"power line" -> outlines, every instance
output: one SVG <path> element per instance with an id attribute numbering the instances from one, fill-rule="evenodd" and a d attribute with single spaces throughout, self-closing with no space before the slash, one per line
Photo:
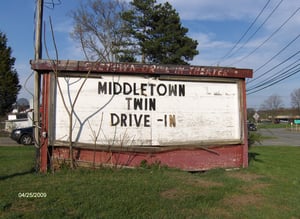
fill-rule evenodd
<path id="1" fill-rule="evenodd" d="M 300 64 L 298 64 L 294 66 L 282 73 L 277 75 L 276 77 L 272 78 L 268 81 L 269 84 L 275 81 L 279 82 L 278 83 L 282 81 L 286 76 L 291 75 L 290 71 L 294 70 L 296 67 L 300 66 Z M 297 61 L 292 64 L 299 62 L 300 59 L 297 60 Z"/>
<path id="2" fill-rule="evenodd" d="M 54 6 L 60 5 L 62 4 L 61 0 L 51 0 L 47 1 L 43 1 L 43 6 L 49 9 L 53 9 L 56 7 Z M 35 41 L 35 35 L 36 29 L 35 25 L 36 21 L 36 17 L 37 3 L 38 0 L 36 0 L 35 3 L 34 15 L 34 19 L 33 23 L 34 21 L 33 39 L 33 44 Z"/>
<path id="3" fill-rule="evenodd" d="M 294 67 L 293 65 L 299 62 L 300 60 L 300 59 L 298 59 L 292 63 L 288 66 L 283 69 L 282 69 L 274 74 L 274 75 L 268 78 L 261 82 L 256 84 L 257 85 L 252 85 L 252 87 L 248 88 L 247 91 L 250 91 L 260 87 L 273 81 L 273 80 L 278 78 L 283 75 L 283 76 L 288 73 L 291 69 L 295 67 L 295 65 Z M 291 67 L 290 69 L 286 69 L 289 68 L 291 66 L 293 66 L 293 67 Z M 284 70 L 285 68 L 285 72 Z"/>
<path id="4" fill-rule="evenodd" d="M 284 0 L 281 0 L 271 12 L 263 22 L 249 38 L 248 36 L 248 39 L 234 52 L 236 53 L 241 50 L 241 49 L 245 47 L 245 46 L 258 32 L 265 24 L 271 17 L 274 13 L 279 7 L 283 1 Z M 233 52 L 228 58 L 232 57 L 234 54 Z"/>
<path id="5" fill-rule="evenodd" d="M 272 34 L 257 47 L 253 50 L 247 55 L 243 57 L 231 64 L 229 65 L 233 65 L 247 58 L 254 53 L 260 48 L 267 42 L 279 31 L 283 28 L 290 19 L 296 15 L 296 14 L 300 9 L 300 7 L 298 8 L 283 22 Z"/>
<path id="6" fill-rule="evenodd" d="M 255 85 L 251 88 L 246 91 L 250 91 L 258 88 L 265 85 L 266 84 L 270 83 L 276 79 L 280 77 L 279 73 L 284 76 L 286 72 L 290 71 L 290 70 L 283 72 L 282 74 L 280 70 L 280 72 L 266 79 L 267 81 L 262 82 Z M 256 70 L 255 72 L 256 72 L 269 63 L 276 57 L 292 44 L 300 37 L 300 34 L 299 34 L 291 41 L 282 49 L 277 53 L 270 59 Z M 266 72 L 254 80 L 253 81 L 257 80 L 257 79 L 262 77 L 264 76 L 279 66 L 292 58 L 297 55 L 300 51 L 298 51 L 288 58 L 282 62 Z M 278 83 L 281 81 L 279 80 L 277 83 Z M 263 89 L 259 89 L 259 91 L 261 90 Z M 290 64 L 288 67 L 291 66 Z M 247 83 L 248 84 L 251 82 Z M 299 61 L 298 59 L 297 61 Z M 267 87 L 269 87 L 268 85 Z"/>
<path id="7" fill-rule="evenodd" d="M 54 9 L 56 5 L 60 5 L 61 4 L 61 0 L 52 0 L 50 1 L 46 1 L 44 2 L 44 6 L 48 8 L 49 9 Z"/>
<path id="8" fill-rule="evenodd" d="M 299 51 L 295 53 L 286 59 L 270 69 L 259 76 L 253 79 L 246 84 L 248 84 L 252 83 L 262 77 L 267 75 L 267 74 L 271 72 L 278 67 L 286 62 L 290 60 L 294 57 L 300 53 L 300 51 Z"/>
<path id="9" fill-rule="evenodd" d="M 218 61 L 218 64 L 230 54 L 237 46 L 250 30 L 264 11 L 269 3 L 270 3 L 270 0 L 267 1 L 267 2 L 261 10 L 254 20 L 248 28 L 241 37 L 229 51 Z"/>
<path id="10" fill-rule="evenodd" d="M 281 53 L 286 49 L 297 40 L 300 36 L 300 34 L 299 34 L 291 41 L 282 49 L 271 58 L 265 63 L 259 67 L 259 68 L 255 70 L 255 72 L 259 71 L 261 69 L 269 63 L 274 59 Z"/>
<path id="11" fill-rule="evenodd" d="M 263 87 L 262 88 L 255 91 L 253 91 L 249 93 L 247 93 L 248 95 L 259 92 L 260 91 L 272 86 L 278 83 L 279 83 L 284 80 L 300 72 L 300 68 L 297 69 L 293 72 L 289 74 L 283 78 L 272 83 Z"/>
<path id="12" fill-rule="evenodd" d="M 300 66 L 300 64 L 298 64 L 294 66 L 282 72 L 283 71 L 278 71 L 274 76 L 267 81 L 265 81 L 249 89 L 247 89 L 247 94 L 249 95 L 260 91 L 276 84 L 281 82 L 286 79 L 300 72 L 300 68 L 294 69 L 299 66 Z M 300 61 L 300 59 L 299 59 L 293 63 L 294 64 Z M 291 66 L 292 64 L 291 65 L 288 66 Z M 251 91 L 253 92 L 250 92 Z"/>

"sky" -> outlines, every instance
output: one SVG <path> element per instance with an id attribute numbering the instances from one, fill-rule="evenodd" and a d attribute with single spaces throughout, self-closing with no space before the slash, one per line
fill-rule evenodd
<path id="1" fill-rule="evenodd" d="M 190 63 L 191 65 L 206 66 L 219 66 L 254 69 L 254 77 L 247 80 L 247 107 L 259 110 L 262 103 L 272 95 L 280 96 L 285 107 L 291 107 L 290 95 L 296 89 L 300 89 L 300 74 L 299 70 L 300 48 L 300 0 L 294 0 L 173 0 L 167 1 L 175 8 L 179 15 L 183 26 L 189 30 L 187 35 L 198 42 L 199 54 Z M 16 58 L 15 67 L 18 73 L 22 89 L 17 98 L 32 99 L 33 87 L 33 73 L 30 67 L 30 60 L 34 59 L 35 0 L 1 0 L 0 15 L 0 31 L 6 34 L 8 40 L 7 44 L 13 49 L 12 56 Z M 46 41 L 43 40 L 43 54 L 42 58 L 47 59 L 44 48 L 46 43 L 51 58 L 55 59 L 55 54 L 50 32 L 49 18 L 51 17 L 60 60 L 83 60 L 84 56 L 78 43 L 73 40 L 70 35 L 73 28 L 73 22 L 70 16 L 70 11 L 75 10 L 84 0 L 45 0 L 44 11 L 44 24 Z M 160 0 L 157 2 L 167 2 L 164 0 Z M 49 2 L 55 2 L 54 6 Z"/>

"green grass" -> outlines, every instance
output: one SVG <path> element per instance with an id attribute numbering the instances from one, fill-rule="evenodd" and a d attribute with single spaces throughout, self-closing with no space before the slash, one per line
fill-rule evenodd
<path id="1" fill-rule="evenodd" d="M 88 169 L 80 169 L 72 170 L 64 169 L 55 173 L 39 174 L 33 172 L 35 151 L 32 147 L 0 147 L 0 218 L 173 218 L 300 218 L 300 176 L 299 172 L 300 162 L 300 147 L 263 147 L 259 146 L 251 148 L 250 155 L 250 166 L 246 169 L 227 171 L 220 169 L 213 170 L 202 173 L 191 173 L 155 166 L 137 169 L 115 169 L 103 168 L 94 170 Z M 19 198 L 18 193 L 42 192 L 48 195 L 44 198 Z"/>
<path id="2" fill-rule="evenodd" d="M 292 126 L 288 123 L 281 123 L 277 124 L 269 123 L 258 123 L 257 126 L 259 129 L 266 129 L 281 128 L 289 128 Z"/>

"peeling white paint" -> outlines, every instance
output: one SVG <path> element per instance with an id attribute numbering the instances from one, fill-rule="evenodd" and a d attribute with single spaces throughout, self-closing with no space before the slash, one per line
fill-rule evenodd
<path id="1" fill-rule="evenodd" d="M 73 124 L 73 141 L 93 144 L 97 138 L 97 144 L 117 146 L 161 146 L 199 144 L 204 142 L 241 141 L 241 131 L 239 90 L 237 82 L 228 83 L 218 82 L 199 82 L 158 80 L 152 77 L 131 76 L 101 75 L 101 78 L 88 78 L 79 96 L 75 106 Z M 63 104 L 62 99 L 57 89 L 55 108 L 55 139 L 68 141 L 69 125 L 69 119 Z M 74 101 L 77 92 L 83 80 L 76 78 L 58 78 L 65 100 L 70 110 L 70 103 Z M 120 86 L 127 86 L 113 92 L 107 85 L 116 83 Z M 102 87 L 99 92 L 99 81 Z M 177 91 L 181 85 L 181 93 Z M 170 88 L 177 90 L 169 92 Z M 105 81 L 107 88 L 103 88 Z"/>

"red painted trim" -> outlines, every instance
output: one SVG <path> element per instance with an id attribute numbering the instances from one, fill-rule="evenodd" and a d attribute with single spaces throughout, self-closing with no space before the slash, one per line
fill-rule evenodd
<path id="1" fill-rule="evenodd" d="M 42 72 L 47 72 L 56 70 L 60 73 L 68 72 L 68 74 L 72 74 L 80 72 L 104 73 L 127 74 L 137 74 L 170 75 L 194 76 L 213 77 L 246 78 L 250 78 L 254 75 L 252 69 L 241 69 L 229 67 L 202 66 L 180 65 L 160 65 L 146 64 L 124 63 L 107 63 L 93 62 L 81 61 L 59 60 L 58 62 L 54 60 L 31 60 L 31 68 L 37 71 Z"/>
<path id="2" fill-rule="evenodd" d="M 244 126 L 244 141 L 243 152 L 243 167 L 248 167 L 248 135 L 247 118 L 247 111 L 246 94 L 246 84 L 244 79 L 241 83 L 242 85 L 242 89 L 241 89 L 243 105 L 242 110 L 243 108 L 242 116 L 243 114 L 242 122 L 243 120 Z"/>
<path id="3" fill-rule="evenodd" d="M 130 167 L 139 167 L 142 161 L 147 161 L 148 164 L 153 164 L 158 163 L 163 166 L 165 165 L 172 168 L 178 168 L 187 171 L 197 171 L 206 170 L 214 168 L 239 168 L 244 166 L 243 157 L 243 150 L 244 145 L 228 145 L 221 147 L 217 147 L 212 150 L 215 152 L 208 151 L 201 149 L 180 149 L 171 151 L 151 153 L 125 152 L 111 152 L 79 148 L 74 148 L 74 157 L 80 166 L 80 162 L 98 165 L 106 165 Z M 53 152 L 54 160 L 69 160 L 69 147 L 55 147 Z"/>
<path id="4" fill-rule="evenodd" d="M 144 159 L 150 164 L 158 162 L 162 165 L 166 165 L 170 167 L 179 168 L 183 170 L 193 171 L 204 170 L 215 168 L 225 168 L 248 167 L 248 149 L 246 119 L 247 119 L 246 100 L 246 92 L 245 77 L 252 77 L 252 70 L 248 69 L 244 69 L 217 67 L 195 66 L 151 65 L 123 63 L 97 63 L 78 61 L 60 61 L 53 66 L 53 62 L 49 60 L 39 60 L 37 61 L 31 61 L 32 68 L 43 74 L 42 100 L 41 107 L 41 132 L 48 133 L 49 121 L 49 109 L 50 105 L 49 98 L 53 91 L 50 90 L 50 73 L 58 69 L 63 74 L 71 74 L 90 71 L 94 73 L 114 73 L 119 74 L 178 75 L 205 77 L 232 78 L 241 78 L 241 107 L 242 121 L 244 124 L 244 144 L 234 145 L 215 146 L 212 150 L 194 149 L 186 149 L 184 148 L 170 151 L 158 152 L 122 152 L 124 151 L 112 152 L 79 148 L 74 148 L 74 156 L 76 161 L 103 164 L 127 166 L 139 166 Z M 40 153 L 41 164 L 40 168 L 41 172 L 46 172 L 48 163 L 48 137 L 41 136 L 40 139 L 41 144 Z M 69 160 L 69 147 L 54 147 L 52 154 L 54 158 Z"/>
<path id="5" fill-rule="evenodd" d="M 48 117 L 49 97 L 50 87 L 49 89 L 50 78 L 50 74 L 44 74 L 43 77 L 42 97 L 41 113 L 41 117 L 40 144 L 41 144 L 40 151 L 40 170 L 41 172 L 45 172 L 47 171 L 48 161 L 48 136 L 44 137 L 43 138 L 42 132 L 48 133 L 48 126 L 49 122 Z"/>

